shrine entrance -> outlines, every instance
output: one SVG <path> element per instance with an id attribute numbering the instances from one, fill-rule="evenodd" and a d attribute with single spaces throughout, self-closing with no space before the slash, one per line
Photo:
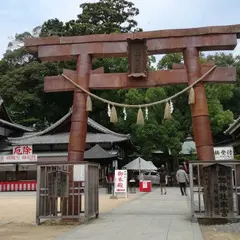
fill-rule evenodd
<path id="1" fill-rule="evenodd" d="M 46 77 L 44 81 L 44 89 L 46 92 L 69 91 L 74 91 L 74 97 L 72 111 L 71 128 L 68 151 L 68 159 L 69 163 L 74 163 L 84 161 L 85 144 L 87 129 L 87 111 L 91 110 L 90 103 L 90 96 L 111 104 L 112 108 L 110 120 L 113 122 L 117 121 L 116 114 L 117 112 L 115 106 L 125 107 L 125 104 L 115 103 L 105 99 L 101 99 L 89 91 L 93 89 L 115 89 L 159 87 L 167 85 L 180 84 L 189 84 L 185 91 L 190 90 L 189 102 L 191 109 L 194 134 L 194 139 L 196 144 L 198 159 L 204 161 L 214 160 L 213 142 L 211 133 L 207 102 L 204 86 L 205 83 L 233 83 L 236 79 L 236 69 L 233 67 L 217 67 L 212 63 L 200 64 L 199 51 L 233 50 L 236 46 L 240 31 L 240 25 L 231 25 L 229 26 L 207 27 L 190 29 L 168 30 L 164 30 L 148 32 L 139 32 L 119 34 L 108 34 L 83 36 L 63 37 L 30 38 L 25 40 L 25 46 L 29 51 L 38 52 L 39 58 L 43 61 L 63 61 L 73 59 L 77 59 L 76 71 L 68 70 L 64 70 L 62 76 L 54 76 Z M 172 70 L 165 70 L 148 72 L 148 55 L 172 53 L 176 53 L 183 52 L 184 60 L 184 65 L 174 65 Z M 92 70 L 92 62 L 93 58 L 107 58 L 110 57 L 127 57 L 129 64 L 129 73 L 104 73 L 102 68 L 98 69 Z M 151 104 L 133 105 L 126 106 L 131 107 L 139 108 L 139 119 L 142 119 L 142 110 L 141 108 L 155 104 L 166 103 L 166 118 L 170 117 L 169 114 L 169 102 L 170 98 Z M 71 170 L 69 177 L 71 182 Z M 68 204 L 63 207 L 67 208 Z"/>

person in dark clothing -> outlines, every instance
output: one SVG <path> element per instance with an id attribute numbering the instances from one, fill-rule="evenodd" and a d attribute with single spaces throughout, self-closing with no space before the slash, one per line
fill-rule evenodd
<path id="1" fill-rule="evenodd" d="M 166 178 L 167 174 L 165 169 L 163 165 L 162 165 L 159 171 L 160 181 L 161 194 L 163 195 L 163 188 L 165 191 L 164 195 L 165 193 L 165 196 L 167 192 L 166 187 Z"/>

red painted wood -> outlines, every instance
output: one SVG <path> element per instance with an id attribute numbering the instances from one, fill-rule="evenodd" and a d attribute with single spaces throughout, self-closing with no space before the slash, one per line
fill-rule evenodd
<path id="1" fill-rule="evenodd" d="M 192 121 L 194 133 L 194 137 L 196 145 L 198 158 L 200 160 L 213 160 L 215 159 L 214 155 L 212 135 L 211 132 L 210 123 L 208 115 L 208 108 L 204 85 L 201 81 L 194 87 L 195 93 L 195 104 L 191 106 L 192 117 Z M 201 68 L 199 58 L 199 51 L 195 48 L 187 48 L 184 52 L 184 61 L 187 70 L 189 83 L 190 84 L 197 80 L 201 75 Z"/>
<path id="2" fill-rule="evenodd" d="M 154 31 L 138 32 L 134 33 L 114 34 L 98 34 L 92 35 L 80 36 L 60 37 L 56 36 L 41 38 L 27 38 L 25 41 L 25 46 L 28 48 L 32 47 L 36 52 L 38 46 L 48 45 L 63 44 L 87 43 L 96 42 L 116 42 L 125 41 L 130 38 L 131 39 L 139 38 L 140 39 L 144 38 L 148 39 L 159 38 L 171 38 L 175 37 L 198 36 L 202 36 L 214 34 L 240 34 L 240 23 L 235 25 L 217 26 L 210 26 L 197 28 L 181 29 L 160 30 Z"/>
<path id="3" fill-rule="evenodd" d="M 110 89 L 133 88 L 146 88 L 151 87 L 171 85 L 180 84 L 187 84 L 188 82 L 187 73 L 185 68 L 184 70 L 184 65 L 180 66 L 175 66 L 174 70 L 164 70 L 149 72 L 149 77 L 145 80 L 141 81 L 134 79 L 128 78 L 126 73 L 95 73 L 90 75 L 89 84 L 89 89 Z M 204 82 L 209 83 L 231 83 L 236 81 L 236 69 L 232 67 L 218 67 L 202 81 Z M 50 76 L 44 78 L 44 92 L 74 91 L 74 86 L 62 76 Z M 76 71 L 70 70 L 64 70 L 64 74 L 75 82 L 76 82 L 77 76 Z M 213 65 L 207 66 L 203 65 L 201 69 L 201 75 L 202 75 L 211 69 Z M 80 80 L 79 86 L 83 87 Z"/>
<path id="4" fill-rule="evenodd" d="M 83 161 L 84 159 L 85 143 L 87 131 L 87 123 L 88 115 L 86 109 L 87 94 L 76 88 L 74 91 L 73 107 L 72 111 L 71 126 L 70 136 L 68 148 L 68 162 L 74 162 Z M 81 83 L 81 84 L 87 91 L 89 88 L 89 77 L 92 65 L 92 61 L 90 56 L 82 54 L 82 55 L 78 57 L 77 66 L 77 83 Z"/>

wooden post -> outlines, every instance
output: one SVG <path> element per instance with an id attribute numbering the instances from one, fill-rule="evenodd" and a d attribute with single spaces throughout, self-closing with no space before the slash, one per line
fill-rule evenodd
<path id="1" fill-rule="evenodd" d="M 86 142 L 87 128 L 88 112 L 87 114 L 86 108 L 87 94 L 83 92 L 79 89 L 75 88 L 74 93 L 73 105 L 71 123 L 71 128 L 68 149 L 68 162 L 75 162 L 84 161 L 85 143 Z M 91 57 L 87 54 L 83 54 L 78 56 L 77 63 L 77 71 L 76 69 L 77 77 L 77 84 L 81 84 L 82 87 L 87 90 L 89 89 L 89 79 L 90 73 L 92 66 L 92 61 Z M 73 216 L 79 215 L 79 209 L 81 209 L 82 199 L 80 196 L 80 201 L 78 201 L 78 196 L 68 195 L 68 201 L 64 201 L 64 205 L 63 214 L 67 214 L 67 209 Z M 70 188 L 77 187 L 77 183 L 73 183 L 73 172 L 74 170 L 71 166 L 70 171 Z M 71 190 L 75 193 L 77 193 L 77 190 Z"/>
<path id="2" fill-rule="evenodd" d="M 85 143 L 87 132 L 87 124 L 88 114 L 86 108 L 87 94 L 83 92 L 79 89 L 75 88 L 74 91 L 73 109 L 72 110 L 71 127 L 70 136 L 68 150 L 68 162 L 78 162 L 84 160 Z M 89 89 L 89 79 L 90 73 L 92 66 L 92 62 L 91 57 L 87 54 L 82 54 L 78 56 L 77 63 L 77 84 L 81 84 L 82 87 L 87 90 Z"/>
<path id="3" fill-rule="evenodd" d="M 208 114 L 208 108 L 206 96 L 205 92 L 204 83 L 200 82 L 194 86 L 195 94 L 195 104 L 191 105 L 192 120 L 194 133 L 194 137 L 196 145 L 198 158 L 200 160 L 215 160 L 213 147 L 213 143 L 209 119 Z M 184 60 L 187 71 L 188 77 L 188 83 L 190 84 L 197 80 L 197 79 L 201 77 L 201 68 L 199 56 L 199 52 L 197 48 L 186 48 L 184 51 Z"/>

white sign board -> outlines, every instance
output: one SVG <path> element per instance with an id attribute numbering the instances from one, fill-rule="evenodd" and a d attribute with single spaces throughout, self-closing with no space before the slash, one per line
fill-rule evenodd
<path id="1" fill-rule="evenodd" d="M 3 155 L 5 156 L 0 156 L 0 162 L 8 163 L 15 162 L 37 162 L 37 155 Z"/>
<path id="2" fill-rule="evenodd" d="M 143 181 L 143 188 L 147 188 L 147 181 Z"/>
<path id="3" fill-rule="evenodd" d="M 74 165 L 73 174 L 73 181 L 79 182 L 84 181 L 85 181 L 85 166 L 84 164 L 80 164 L 78 165 Z"/>
<path id="4" fill-rule="evenodd" d="M 125 193 L 127 196 L 127 170 L 115 170 L 114 183 L 114 192 L 117 193 Z"/>
<path id="5" fill-rule="evenodd" d="M 233 147 L 216 147 L 214 148 L 215 160 L 233 160 L 234 158 L 234 152 Z"/>
<path id="6" fill-rule="evenodd" d="M 32 155 L 33 152 L 32 147 L 31 145 L 27 145 L 25 146 L 13 146 L 13 155 Z"/>

